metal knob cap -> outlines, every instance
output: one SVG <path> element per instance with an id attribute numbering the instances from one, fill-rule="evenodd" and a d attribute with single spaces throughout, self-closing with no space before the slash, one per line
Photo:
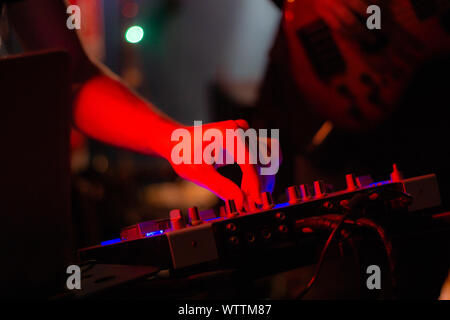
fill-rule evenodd
<path id="1" fill-rule="evenodd" d="M 226 201 L 225 205 L 225 209 L 227 216 L 231 217 L 235 216 L 239 214 L 236 208 L 235 201 L 232 199 L 230 199 Z"/>
<path id="2" fill-rule="evenodd" d="M 348 174 L 344 177 L 346 178 L 347 191 L 352 191 L 357 189 L 357 184 L 356 186 L 355 178 L 353 174 Z"/>
<path id="3" fill-rule="evenodd" d="M 309 199 L 310 198 L 310 194 L 309 194 L 307 186 L 305 184 L 301 184 L 299 187 L 299 195 L 301 200 L 304 201 Z"/>
<path id="4" fill-rule="evenodd" d="M 261 207 L 264 209 L 269 209 L 273 208 L 274 204 L 271 193 L 269 192 L 264 192 L 261 194 L 262 202 L 263 206 Z"/>
<path id="5" fill-rule="evenodd" d="M 188 209 L 188 213 L 190 224 L 193 226 L 203 223 L 203 222 L 200 217 L 199 213 L 198 208 L 194 206 Z"/>
<path id="6" fill-rule="evenodd" d="M 288 203 L 293 204 L 300 202 L 301 200 L 300 192 L 298 187 L 296 186 L 291 186 L 287 188 Z"/>
<path id="7" fill-rule="evenodd" d="M 321 180 L 317 180 L 319 181 L 314 181 L 314 197 L 317 198 L 321 198 L 325 196 L 326 194 L 326 188 L 325 183 Z"/>
<path id="8" fill-rule="evenodd" d="M 180 209 L 174 209 L 169 212 L 171 226 L 173 230 L 178 230 L 183 228 L 187 226 L 183 217 Z"/>

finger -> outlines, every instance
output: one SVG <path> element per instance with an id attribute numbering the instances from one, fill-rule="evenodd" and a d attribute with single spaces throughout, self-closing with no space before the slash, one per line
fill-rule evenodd
<path id="1" fill-rule="evenodd" d="M 258 207 L 256 206 L 256 202 L 251 198 L 253 197 L 247 196 L 244 201 L 244 205 L 246 212 L 253 212 L 258 211 Z"/>
<path id="2" fill-rule="evenodd" d="M 239 138 L 237 140 L 237 150 L 242 150 L 239 152 L 245 152 L 245 161 L 238 164 L 242 172 L 242 176 L 241 189 L 247 196 L 251 196 L 258 204 L 262 204 L 261 194 L 261 188 L 258 171 L 257 170 L 257 163 L 251 163 L 251 159 L 253 162 L 257 161 L 257 150 L 249 150 L 245 143 L 246 142 Z M 240 159 L 238 157 L 234 159 Z"/>
<path id="3" fill-rule="evenodd" d="M 248 122 L 246 120 L 242 119 L 237 119 L 239 120 L 235 120 L 235 121 L 237 125 L 245 130 L 249 129 L 250 128 Z"/>
<path id="4" fill-rule="evenodd" d="M 242 172 L 242 179 L 241 188 L 245 195 L 251 196 L 257 203 L 261 204 L 262 200 L 260 194 L 260 189 L 261 191 L 256 165 L 257 157 L 257 150 L 253 150 L 249 151 L 249 147 L 245 143 L 244 138 L 238 135 L 235 139 L 234 150 L 226 150 L 227 153 L 233 157 L 234 161 L 238 163 Z M 242 119 L 240 119 L 233 121 L 226 121 L 219 124 L 226 129 L 232 129 L 234 130 L 239 129 L 248 130 L 249 128 L 248 122 Z M 243 152 L 239 158 L 237 152 Z M 244 161 L 239 161 L 242 156 Z"/>
<path id="5" fill-rule="evenodd" d="M 245 195 L 250 201 L 254 201 L 259 204 L 262 204 L 262 200 L 260 196 L 261 190 L 261 181 L 260 181 L 256 164 L 241 164 L 240 167 L 243 174 L 242 179 L 241 188 Z M 247 121 L 243 119 L 235 120 L 236 124 L 241 128 L 247 131 L 250 127 Z M 255 152 L 258 150 L 248 150 L 246 145 L 245 150 L 247 151 L 246 158 L 250 160 L 250 152 Z M 241 141 L 237 143 L 245 143 L 245 141 Z M 256 157 L 256 153 L 254 156 Z"/>
<path id="6" fill-rule="evenodd" d="M 259 204 L 262 204 L 261 193 L 261 182 L 258 175 L 256 171 L 256 166 L 244 165 L 240 165 L 242 173 L 242 178 L 241 187 L 242 191 L 246 197 L 249 197 Z"/>

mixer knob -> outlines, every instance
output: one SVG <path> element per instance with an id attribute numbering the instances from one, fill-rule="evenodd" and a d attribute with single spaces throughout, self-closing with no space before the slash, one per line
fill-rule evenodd
<path id="1" fill-rule="evenodd" d="M 200 217 L 199 213 L 198 208 L 194 206 L 188 209 L 188 213 L 190 224 L 193 226 L 201 224 L 203 222 Z"/>
<path id="2" fill-rule="evenodd" d="M 393 171 L 390 176 L 391 181 L 394 182 L 402 182 L 400 181 L 404 179 L 403 178 L 402 174 L 398 169 L 397 164 L 393 164 Z"/>
<path id="3" fill-rule="evenodd" d="M 353 191 L 357 189 L 356 182 L 355 184 L 355 179 L 353 174 L 348 174 L 344 177 L 346 178 L 347 191 Z"/>
<path id="4" fill-rule="evenodd" d="M 169 212 L 171 226 L 173 230 L 178 230 L 182 229 L 186 227 L 185 221 L 183 217 L 180 209 L 174 209 Z"/>
<path id="5" fill-rule="evenodd" d="M 269 192 L 264 192 L 261 194 L 262 202 L 263 206 L 261 207 L 265 210 L 273 208 L 274 204 L 271 193 Z"/>
<path id="6" fill-rule="evenodd" d="M 287 190 L 288 201 L 290 204 L 294 204 L 299 202 L 301 200 L 299 188 L 296 186 L 290 186 L 292 187 L 288 187 Z"/>
<path id="7" fill-rule="evenodd" d="M 325 196 L 326 194 L 326 187 L 323 181 L 319 180 L 320 181 L 314 181 L 314 186 L 315 198 L 321 198 Z"/>
<path id="8" fill-rule="evenodd" d="M 228 217 L 232 217 L 237 215 L 239 214 L 236 208 L 236 207 L 235 203 L 233 199 L 230 199 L 226 201 L 225 206 L 225 210 Z"/>
<path id="9" fill-rule="evenodd" d="M 308 200 L 310 197 L 310 195 L 307 186 L 305 184 L 301 184 L 299 187 L 299 195 L 301 200 L 304 201 Z"/>

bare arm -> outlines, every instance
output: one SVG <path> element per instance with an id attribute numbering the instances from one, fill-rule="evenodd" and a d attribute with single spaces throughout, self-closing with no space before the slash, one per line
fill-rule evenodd
<path id="1" fill-rule="evenodd" d="M 171 160 L 171 151 L 174 144 L 171 140 L 171 134 L 175 129 L 183 126 L 162 113 L 151 104 L 127 88 L 120 79 L 99 62 L 93 62 L 86 54 L 75 31 L 66 28 L 66 6 L 63 1 L 51 0 L 26 0 L 8 4 L 8 16 L 25 49 L 30 50 L 61 49 L 68 52 L 70 57 L 70 68 L 73 92 L 73 99 L 72 103 L 74 124 L 84 133 L 101 141 L 147 154 L 157 154 L 169 160 L 177 173 L 183 177 L 209 189 L 224 199 L 235 199 L 240 208 L 249 194 L 259 203 L 260 186 L 255 167 L 251 165 L 242 166 L 243 176 L 242 190 L 228 179 L 217 173 L 211 165 L 174 165 Z M 234 120 L 211 125 L 223 131 L 228 128 L 239 126 Z M 190 131 L 193 127 L 187 127 Z"/>

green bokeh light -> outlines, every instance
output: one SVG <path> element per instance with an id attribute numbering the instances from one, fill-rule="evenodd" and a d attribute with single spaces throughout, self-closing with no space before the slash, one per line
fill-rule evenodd
<path id="1" fill-rule="evenodd" d="M 144 35 L 144 31 L 142 27 L 134 25 L 129 28 L 128 28 L 125 34 L 125 36 L 126 40 L 130 43 L 137 43 L 141 41 L 143 39 Z"/>

